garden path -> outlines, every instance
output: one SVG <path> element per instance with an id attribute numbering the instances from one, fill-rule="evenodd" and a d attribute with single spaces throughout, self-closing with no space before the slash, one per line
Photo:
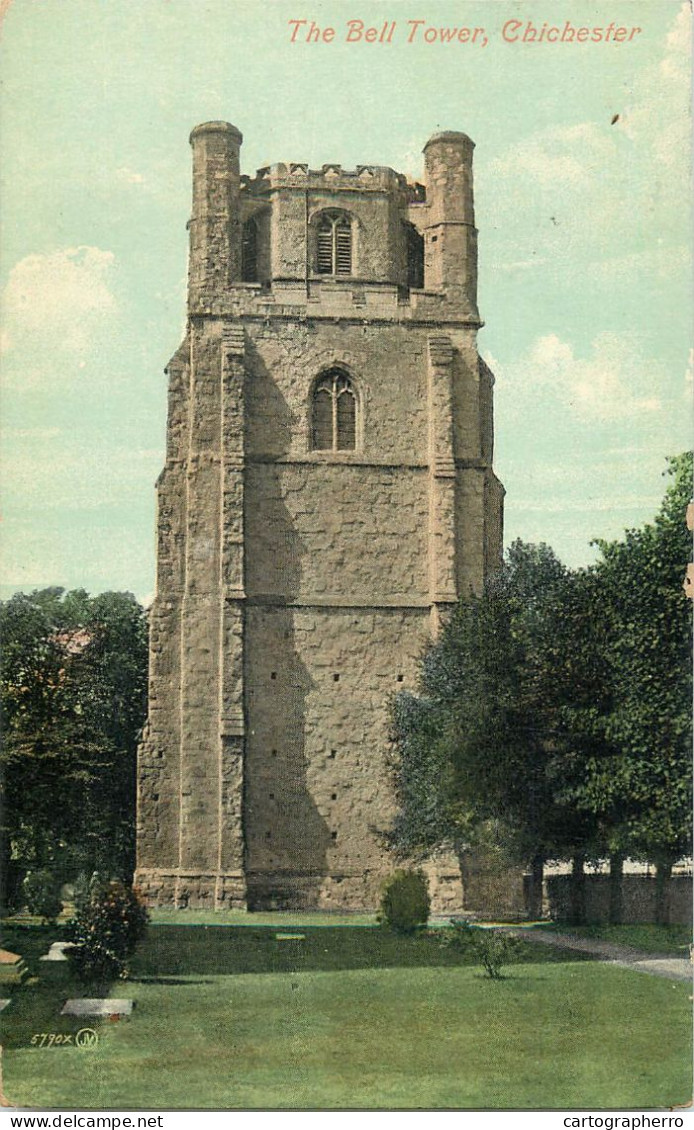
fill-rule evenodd
<path id="1" fill-rule="evenodd" d="M 562 948 L 591 954 L 600 960 L 646 973 L 675 980 L 691 980 L 693 970 L 691 957 L 678 957 L 648 953 L 620 944 L 603 940 L 582 937 L 569 933 L 556 933 L 540 929 L 522 930 L 512 927 L 499 927 L 501 931 L 518 936 L 533 943 L 553 945 Z"/>

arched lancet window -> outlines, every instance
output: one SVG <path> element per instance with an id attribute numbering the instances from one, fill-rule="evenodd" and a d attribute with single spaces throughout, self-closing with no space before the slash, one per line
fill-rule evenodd
<path id="1" fill-rule="evenodd" d="M 257 282 L 258 227 L 255 219 L 251 218 L 243 224 L 242 241 L 242 281 Z"/>
<path id="2" fill-rule="evenodd" d="M 353 248 L 352 243 L 352 224 L 349 216 L 341 212 L 325 212 L 320 216 L 317 226 L 316 253 L 316 264 L 318 273 L 344 276 L 352 273 Z"/>
<path id="3" fill-rule="evenodd" d="M 355 450 L 357 437 L 357 398 L 351 382 L 340 369 L 331 369 L 318 380 L 314 390 L 312 402 L 312 449 L 319 451 L 340 451 Z"/>

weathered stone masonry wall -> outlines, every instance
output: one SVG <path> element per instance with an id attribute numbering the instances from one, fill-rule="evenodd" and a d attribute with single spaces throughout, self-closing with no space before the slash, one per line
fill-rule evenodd
<path id="1" fill-rule="evenodd" d="M 297 600 L 349 598 L 366 608 L 379 601 L 408 603 L 415 597 L 424 601 L 427 594 L 426 524 L 427 520 L 426 472 L 349 464 L 338 466 L 249 464 L 246 483 L 248 502 L 246 530 L 254 549 L 247 562 L 248 593 Z"/>
<path id="2" fill-rule="evenodd" d="M 251 905 L 363 906 L 377 904 L 378 885 L 389 866 L 377 833 L 386 829 L 394 809 L 384 756 L 388 746 L 387 698 L 413 680 L 418 652 L 426 636 L 428 624 L 426 610 L 366 610 L 358 608 L 248 608 L 247 692 L 248 696 L 247 792 L 246 799 L 249 901 Z"/>
<path id="3" fill-rule="evenodd" d="M 428 186 L 414 191 L 394 171 L 366 165 L 349 174 L 335 166 L 276 165 L 259 171 L 255 179 L 239 177 L 240 132 L 225 123 L 208 123 L 193 130 L 194 181 L 187 339 L 171 363 L 166 463 L 158 485 L 158 581 L 152 616 L 149 720 L 141 749 L 137 879 L 152 902 L 191 905 L 362 907 L 376 905 L 379 881 L 392 866 L 380 838 L 394 812 L 387 765 L 389 696 L 414 683 L 421 648 L 459 595 L 478 588 L 500 556 L 502 490 L 492 471 L 492 376 L 477 355 L 476 250 L 471 179 L 472 143 L 462 134 L 438 134 L 424 149 Z M 359 405 L 356 449 L 336 452 L 311 450 L 311 400 L 316 379 L 336 365 L 349 377 Z M 316 218 L 327 207 L 352 215 L 352 271 L 349 279 L 315 276 Z M 463 897 L 457 861 L 441 857 L 429 864 L 436 906 L 459 909 Z M 423 234 L 426 289 L 407 292 L 407 220 Z M 251 214 L 258 220 L 258 283 L 241 284 L 241 229 Z"/>

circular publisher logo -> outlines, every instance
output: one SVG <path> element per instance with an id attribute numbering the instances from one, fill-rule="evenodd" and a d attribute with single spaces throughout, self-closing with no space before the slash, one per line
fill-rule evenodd
<path id="1" fill-rule="evenodd" d="M 88 1048 L 95 1047 L 98 1043 L 99 1038 L 97 1032 L 90 1028 L 83 1028 L 76 1033 L 75 1040 L 76 1046 L 80 1048 Z"/>

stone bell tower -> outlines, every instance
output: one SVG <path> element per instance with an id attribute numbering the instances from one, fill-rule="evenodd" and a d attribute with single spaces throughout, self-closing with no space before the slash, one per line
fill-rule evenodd
<path id="1" fill-rule="evenodd" d="M 386 765 L 389 697 L 414 683 L 421 647 L 462 594 L 477 590 L 501 558 L 503 489 L 492 471 L 492 375 L 477 353 L 477 275 L 470 138 L 458 132 L 437 133 L 425 146 L 424 184 L 412 184 L 388 167 L 277 163 L 244 177 L 240 172 L 241 133 L 227 122 L 209 122 L 192 130 L 193 178 L 187 335 L 170 363 L 166 462 L 158 482 L 158 572 L 152 616 L 149 716 L 140 752 L 137 882 L 152 903 L 164 905 L 355 908 L 376 906 L 380 881 L 393 867 L 378 835 L 392 821 L 393 801 Z M 464 901 L 456 862 L 442 858 L 430 866 L 435 906 L 456 910 Z"/>

